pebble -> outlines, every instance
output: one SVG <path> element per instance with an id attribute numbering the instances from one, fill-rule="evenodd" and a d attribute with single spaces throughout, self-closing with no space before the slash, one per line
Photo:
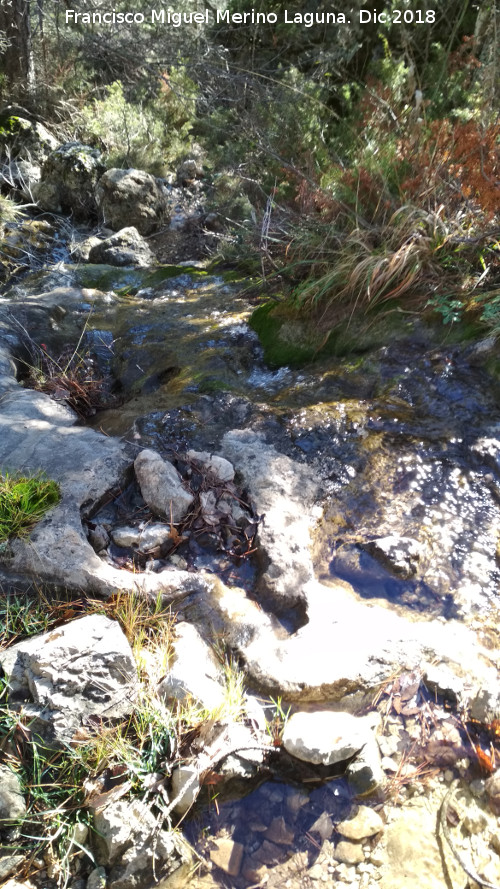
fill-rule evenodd
<path id="1" fill-rule="evenodd" d="M 341 840 L 337 845 L 334 852 L 334 856 L 339 862 L 353 865 L 358 864 L 364 861 L 364 853 L 362 847 L 357 843 Z"/>
<path id="2" fill-rule="evenodd" d="M 339 833 L 349 839 L 358 840 L 373 836 L 384 829 L 384 823 L 380 815 L 374 809 L 367 806 L 359 806 L 356 812 L 348 819 L 338 824 L 337 829 Z"/>
<path id="3" fill-rule="evenodd" d="M 212 862 L 223 870 L 230 876 L 238 876 L 240 872 L 244 850 L 244 846 L 240 843 L 234 841 L 230 838 L 218 838 L 214 841 L 216 844 L 216 848 L 210 851 L 210 858 Z"/>
<path id="4" fill-rule="evenodd" d="M 266 838 L 275 843 L 282 845 L 292 845 L 294 838 L 294 831 L 288 827 L 283 817 L 277 817 L 272 820 L 270 825 L 266 832 Z"/>

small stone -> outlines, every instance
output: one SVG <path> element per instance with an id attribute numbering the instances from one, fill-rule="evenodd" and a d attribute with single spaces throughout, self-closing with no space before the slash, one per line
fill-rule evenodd
<path id="1" fill-rule="evenodd" d="M 302 807 L 308 804 L 309 800 L 308 795 L 304 791 L 300 790 L 296 790 L 291 792 L 286 798 L 286 806 L 289 811 L 293 814 L 297 814 Z"/>
<path id="2" fill-rule="evenodd" d="M 98 867 L 92 870 L 87 880 L 86 889 L 105 889 L 106 885 L 106 872 L 104 867 Z"/>
<path id="3" fill-rule="evenodd" d="M 224 871 L 229 875 L 235 877 L 239 875 L 243 858 L 244 846 L 240 843 L 236 842 L 229 838 L 218 838 L 213 841 L 216 843 L 216 848 L 210 851 L 210 858 L 213 863 Z"/>
<path id="4" fill-rule="evenodd" d="M 198 795 L 200 786 L 199 782 L 198 771 L 195 766 L 186 766 L 178 766 L 173 772 L 171 780 L 172 792 L 172 801 L 179 795 L 181 795 L 174 809 L 177 814 L 182 815 L 186 813 L 194 803 Z"/>
<path id="5" fill-rule="evenodd" d="M 307 872 L 310 879 L 315 880 L 320 880 L 324 874 L 324 870 L 321 864 L 316 863 Z"/>
<path id="6" fill-rule="evenodd" d="M 386 860 L 386 858 L 382 851 L 379 847 L 375 847 L 369 854 L 370 861 L 374 867 L 382 867 Z"/>
<path id="7" fill-rule="evenodd" d="M 366 718 L 356 717 L 344 712 L 320 711 L 310 712 L 295 712 L 287 722 L 283 736 L 283 744 L 287 752 L 300 759 L 310 763 L 329 765 L 346 760 L 363 749 L 372 737 L 372 730 Z"/>
<path id="8" fill-rule="evenodd" d="M 266 833 L 266 838 L 271 841 L 280 845 L 292 845 L 294 838 L 294 831 L 288 827 L 283 817 L 275 817 L 272 821 Z"/>
<path id="9" fill-rule="evenodd" d="M 365 860 L 364 852 L 360 844 L 347 841 L 340 841 L 337 845 L 334 852 L 334 856 L 337 861 L 350 865 L 357 865 Z"/>
<path id="10" fill-rule="evenodd" d="M 0 855 L 0 880 L 3 880 L 11 874 L 16 872 L 24 860 L 24 855 Z"/>
<path id="11" fill-rule="evenodd" d="M 266 865 L 271 866 L 278 864 L 283 860 L 286 854 L 282 848 L 267 840 L 264 840 L 260 847 L 256 851 L 254 854 L 254 858 Z"/>
<path id="12" fill-rule="evenodd" d="M 190 449 L 187 453 L 188 458 L 199 463 L 215 476 L 221 481 L 233 481 L 235 473 L 233 465 L 225 458 L 205 452 L 198 452 Z"/>
<path id="13" fill-rule="evenodd" d="M 22 791 L 20 777 L 11 769 L 5 765 L 0 765 L 0 821 L 14 822 L 23 818 L 26 813 L 26 805 Z"/>
<path id="14" fill-rule="evenodd" d="M 245 857 L 241 871 L 241 875 L 248 883 L 258 885 L 262 883 L 267 872 L 266 866 L 250 857 Z"/>
<path id="15" fill-rule="evenodd" d="M 181 477 L 173 465 L 165 460 L 156 452 L 146 448 L 138 456 L 135 461 L 134 466 L 137 479 L 143 498 L 154 513 L 166 517 L 174 522 L 178 522 L 183 518 L 193 501 L 193 496 L 183 487 Z"/>
<path id="16" fill-rule="evenodd" d="M 395 759 L 387 756 L 383 756 L 381 761 L 381 765 L 384 771 L 393 773 L 391 772 L 397 773 L 399 766 Z"/>
<path id="17" fill-rule="evenodd" d="M 323 841 L 331 837 L 334 829 L 332 821 L 327 812 L 323 812 L 309 829 L 309 832 L 313 832 L 318 833 Z"/>
<path id="18" fill-rule="evenodd" d="M 381 832 L 384 828 L 384 823 L 380 815 L 374 809 L 367 806 L 359 806 L 355 814 L 348 819 L 338 824 L 337 828 L 339 833 L 349 839 L 360 840 L 374 835 Z"/>

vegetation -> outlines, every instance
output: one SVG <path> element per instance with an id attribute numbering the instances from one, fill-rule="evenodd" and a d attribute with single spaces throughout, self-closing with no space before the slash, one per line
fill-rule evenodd
<path id="1" fill-rule="evenodd" d="M 46 479 L 41 474 L 32 477 L 20 476 L 10 476 L 6 473 L 0 476 L 0 543 L 5 541 L 12 537 L 20 537 L 27 536 L 46 511 L 58 503 L 60 496 L 59 488 L 56 482 Z"/>
<path id="2" fill-rule="evenodd" d="M 38 11 L 43 28 L 29 28 L 34 11 L 22 0 L 15 0 L 0 20 L 7 48 L 0 93 L 44 111 L 45 118 L 64 138 L 82 138 L 106 151 L 109 164 L 141 166 L 163 176 L 196 150 L 213 185 L 213 206 L 234 223 L 219 240 L 219 258 L 262 276 L 263 295 L 287 300 L 286 320 L 293 316 L 316 331 L 303 356 L 314 353 L 340 325 L 344 327 L 401 309 L 453 325 L 466 318 L 496 332 L 499 325 L 499 123 L 494 100 L 498 92 L 498 2 L 404 0 L 404 16 L 395 0 L 387 4 L 392 20 L 360 23 L 361 0 L 352 0 L 348 7 L 314 0 L 307 20 L 290 21 L 301 9 L 298 4 L 234 0 L 209 6 L 207 24 L 170 26 L 168 46 L 162 37 L 164 26 L 147 22 L 115 28 L 86 25 L 72 16 L 67 24 L 60 2 Z M 351 25 L 324 25 L 322 15 L 347 15 Z M 266 314 L 269 324 L 281 325 L 282 309 Z M 268 16 L 265 24 L 255 16 L 242 27 L 241 20 L 252 12 Z M 129 0 L 114 5 L 120 15 L 130 10 Z M 177 13 L 190 13 L 190 5 L 182 2 Z M 16 64 L 7 64 L 16 49 Z"/>

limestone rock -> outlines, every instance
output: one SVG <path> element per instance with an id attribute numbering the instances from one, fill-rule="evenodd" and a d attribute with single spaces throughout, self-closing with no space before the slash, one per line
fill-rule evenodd
<path id="1" fill-rule="evenodd" d="M 136 799 L 129 803 L 122 801 L 114 802 L 94 816 L 95 836 L 98 857 L 101 863 L 109 867 L 107 889 L 149 889 L 153 885 L 159 889 L 184 885 L 192 863 L 191 853 L 181 834 L 164 830 L 156 831 L 156 820 L 149 807 Z"/>
<path id="2" fill-rule="evenodd" d="M 309 552 L 311 531 L 315 520 L 311 511 L 318 493 L 318 484 L 311 469 L 277 452 L 260 434 L 244 429 L 227 433 L 223 438 L 221 451 L 242 475 L 257 512 L 264 515 L 259 531 L 260 544 L 269 560 L 269 564 L 260 582 L 263 590 L 273 599 L 277 609 L 303 601 L 304 597 L 304 584 L 314 576 Z"/>
<path id="3" fill-rule="evenodd" d="M 387 864 L 382 871 L 382 877 L 379 883 L 380 889 L 407 889 L 414 886 L 420 889 L 440 889 L 449 882 L 454 885 L 461 886 L 465 885 L 463 872 L 445 843 L 442 847 L 445 857 L 445 866 L 436 835 L 436 810 L 428 811 L 423 808 L 405 808 L 399 812 L 398 818 L 386 827 L 385 840 L 387 855 Z"/>
<path id="4" fill-rule="evenodd" d="M 41 164 L 45 159 L 58 145 L 57 139 L 40 122 L 30 118 L 29 113 L 20 107 L 8 106 L 0 111 L 0 127 L 3 131 L 0 141 L 0 145 L 4 150 L 8 150 L 12 159 L 20 159 Z"/>
<path id="5" fill-rule="evenodd" d="M 185 814 L 195 802 L 199 792 L 200 784 L 197 767 L 193 765 L 186 765 L 175 768 L 172 774 L 171 785 L 171 802 L 179 797 L 174 809 L 175 813 L 179 815 Z"/>
<path id="6" fill-rule="evenodd" d="M 141 235 L 148 235 L 167 224 L 170 218 L 168 197 L 165 189 L 160 181 L 148 173 L 138 169 L 109 169 L 97 183 L 96 197 L 99 208 L 106 224 L 117 231 L 127 226 L 134 226 Z"/>
<path id="7" fill-rule="evenodd" d="M 297 712 L 292 715 L 286 724 L 283 735 L 283 745 L 290 754 L 304 761 L 316 764 L 329 765 L 346 760 L 362 749 L 372 736 L 371 722 L 361 717 L 356 717 L 344 712 L 318 711 L 316 712 Z"/>
<path id="8" fill-rule="evenodd" d="M 33 718 L 32 728 L 54 744 L 68 743 L 85 718 L 96 715 L 110 717 L 123 717 L 132 711 L 138 686 L 137 672 L 131 649 L 118 623 L 102 615 L 92 614 L 36 637 L 29 638 L 0 653 L 0 662 L 8 679 L 10 705 L 22 702 L 23 712 Z"/>
<path id="9" fill-rule="evenodd" d="M 380 561 L 383 565 L 402 577 L 407 578 L 414 576 L 417 570 L 420 548 L 417 541 L 407 537 L 394 535 L 390 535 L 385 537 L 376 539 L 365 545 L 364 548 Z"/>
<path id="10" fill-rule="evenodd" d="M 143 552 L 148 552 L 162 545 L 170 536 L 170 529 L 167 524 L 153 523 L 142 528 L 125 526 L 114 528 L 111 532 L 111 537 L 116 546 L 137 548 Z"/>
<path id="11" fill-rule="evenodd" d="M 6 765 L 0 765 L 0 822 L 14 822 L 23 818 L 26 813 L 26 805 L 23 794 L 19 776 Z"/>
<path id="12" fill-rule="evenodd" d="M 344 821 L 339 823 L 337 827 L 338 832 L 349 839 L 354 840 L 361 840 L 365 838 L 370 837 L 380 832 L 384 829 L 384 823 L 378 812 L 371 808 L 366 806 L 358 806 L 354 814 Z"/>
<path id="13" fill-rule="evenodd" d="M 239 875 L 244 851 L 244 845 L 227 837 L 214 839 L 215 848 L 210 851 L 210 858 L 213 863 L 231 876 L 236 877 Z"/>
<path id="14" fill-rule="evenodd" d="M 118 266 L 132 266 L 146 267 L 154 264 L 154 256 L 147 242 L 134 226 L 124 228 L 107 238 L 93 245 L 89 252 L 89 262 L 94 263 L 100 263 Z"/>
<path id="15" fill-rule="evenodd" d="M 197 462 L 221 481 L 233 481 L 235 472 L 232 464 L 227 460 L 220 456 L 206 452 L 200 452 L 190 449 L 187 453 L 188 458 Z"/>
<path id="16" fill-rule="evenodd" d="M 0 880 L 3 880 L 17 871 L 25 859 L 25 855 L 10 854 L 4 855 L 0 854 Z M 14 883 L 17 887 L 19 885 L 13 880 L 8 882 Z"/>
<path id="17" fill-rule="evenodd" d="M 283 817 L 274 817 L 265 834 L 267 840 L 280 845 L 290 846 L 294 840 L 294 831 L 288 827 Z"/>
<path id="18" fill-rule="evenodd" d="M 70 213 L 77 219 L 86 220 L 95 217 L 97 208 L 94 196 L 94 189 L 105 168 L 98 150 L 78 142 L 69 142 L 60 146 L 49 155 L 42 168 L 41 182 L 34 189 L 35 199 L 41 208 L 48 211 Z"/>
<path id="19" fill-rule="evenodd" d="M 361 845 L 353 842 L 341 840 L 335 847 L 334 855 L 337 861 L 349 865 L 354 865 L 359 864 L 364 861 L 365 856 Z"/>
<path id="20" fill-rule="evenodd" d="M 202 704 L 205 709 L 212 710 L 221 705 L 224 699 L 224 688 L 222 682 L 222 670 L 213 653 L 196 628 L 185 622 L 179 622 L 175 628 L 175 639 L 173 643 L 174 656 L 170 670 L 158 687 L 158 694 L 168 700 L 183 700 L 186 696 L 190 695 Z"/>
<path id="21" fill-rule="evenodd" d="M 192 495 L 188 493 L 182 485 L 181 478 L 174 466 L 166 461 L 155 451 L 144 449 L 136 459 L 134 466 L 137 479 L 143 498 L 154 513 L 170 519 L 175 523 L 181 521 L 194 499 Z"/>

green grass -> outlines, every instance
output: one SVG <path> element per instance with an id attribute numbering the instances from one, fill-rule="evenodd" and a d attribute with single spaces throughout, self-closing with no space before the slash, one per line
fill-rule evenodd
<path id="1" fill-rule="evenodd" d="M 0 476 L 0 543 L 5 541 L 12 537 L 20 537 L 27 536 L 36 524 L 48 510 L 59 502 L 60 496 L 59 487 L 56 482 L 45 478 L 41 473 L 31 477 L 23 476 L 10 476 L 6 473 Z"/>

